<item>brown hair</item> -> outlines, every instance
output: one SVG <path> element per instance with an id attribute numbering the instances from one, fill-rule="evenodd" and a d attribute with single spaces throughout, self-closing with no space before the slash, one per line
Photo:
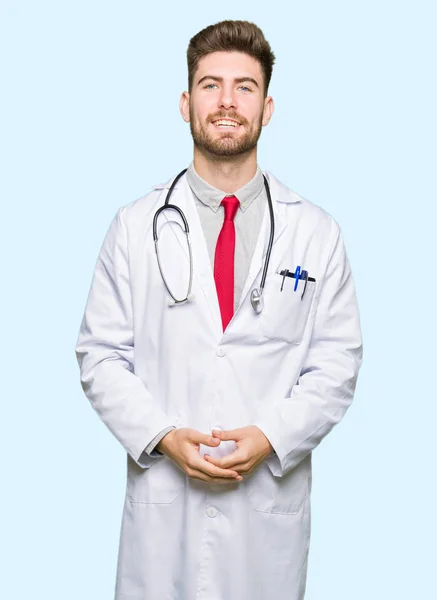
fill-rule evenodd
<path id="1" fill-rule="evenodd" d="M 190 40 L 187 51 L 188 77 L 188 89 L 191 93 L 195 73 L 201 58 L 211 53 L 219 51 L 233 51 L 244 52 L 259 61 L 264 75 L 264 95 L 267 96 L 268 87 L 270 83 L 275 56 L 261 29 L 252 22 L 237 20 L 225 20 L 209 26 L 200 31 Z"/>

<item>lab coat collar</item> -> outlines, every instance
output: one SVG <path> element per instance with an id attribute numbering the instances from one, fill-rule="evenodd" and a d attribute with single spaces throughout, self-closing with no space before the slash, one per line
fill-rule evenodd
<path id="1" fill-rule="evenodd" d="M 287 204 L 301 202 L 303 199 L 298 194 L 287 187 L 278 180 L 273 174 L 268 171 L 263 171 L 263 173 L 267 178 L 271 189 L 272 201 L 274 201 Z M 155 185 L 154 189 L 158 190 L 169 189 L 175 177 L 175 175 L 167 181 L 167 182 Z M 183 185 L 184 176 L 177 183 L 174 189 L 175 191 Z"/>
<path id="2" fill-rule="evenodd" d="M 303 201 L 302 197 L 279 181 L 273 174 L 268 171 L 262 171 L 267 178 L 269 184 L 275 220 L 275 231 L 273 245 L 277 242 L 286 228 L 285 209 L 284 204 L 290 204 L 299 203 Z M 257 261 L 263 260 L 266 254 L 270 230 L 270 224 L 268 206 L 266 205 L 265 212 L 258 241 L 255 249 L 249 272 L 249 278 L 256 276 L 255 272 Z M 186 198 L 192 198 L 192 192 L 187 182 L 187 178 L 183 176 L 178 181 L 172 193 L 171 202 L 175 201 L 178 196 L 181 189 L 185 191 L 185 198 L 181 200 L 183 204 L 182 209 L 186 211 Z M 173 177 L 165 183 L 156 185 L 154 189 L 159 190 L 168 190 L 173 182 L 175 177 Z M 200 228 L 201 226 L 197 210 L 195 210 L 195 218 Z M 193 210 L 195 207 L 194 198 L 190 205 Z M 260 248 L 258 247 L 260 240 L 264 240 Z M 206 243 L 202 232 L 203 241 Z M 209 259 L 207 264 L 211 265 Z"/>

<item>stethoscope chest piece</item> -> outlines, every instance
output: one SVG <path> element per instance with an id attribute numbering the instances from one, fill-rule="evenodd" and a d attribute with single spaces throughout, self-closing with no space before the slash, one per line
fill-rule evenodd
<path id="1" fill-rule="evenodd" d="M 251 304 L 254 310 L 257 314 L 261 313 L 264 307 L 264 305 L 263 294 L 257 289 L 253 289 L 250 296 L 251 300 Z"/>

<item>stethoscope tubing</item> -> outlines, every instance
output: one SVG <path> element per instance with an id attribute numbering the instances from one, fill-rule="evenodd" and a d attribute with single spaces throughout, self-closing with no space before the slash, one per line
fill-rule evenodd
<path id="1" fill-rule="evenodd" d="M 182 210 L 177 206 L 168 202 L 179 179 L 186 173 L 187 169 L 183 169 L 176 177 L 169 188 L 164 205 L 157 209 L 154 216 L 153 223 L 153 235 L 159 270 L 165 286 L 174 303 L 179 304 L 186 302 L 189 298 L 191 294 L 193 271 L 193 261 L 188 222 Z M 157 221 L 160 214 L 167 209 L 175 210 L 179 215 L 183 223 L 189 251 L 190 271 L 188 290 L 186 298 L 182 299 L 177 299 L 171 291 L 163 272 L 159 254 L 157 226 Z M 273 207 L 269 185 L 266 176 L 263 174 L 264 183 L 267 195 L 268 201 L 270 221 L 270 232 L 269 239 L 263 271 L 261 279 L 259 293 L 254 289 L 252 294 L 255 292 L 258 298 L 258 305 L 261 299 L 267 275 L 273 243 L 275 227 Z M 256 310 L 253 301 L 251 306 Z"/>
<path id="2" fill-rule="evenodd" d="M 274 237 L 275 225 L 272 200 L 270 192 L 270 188 L 267 179 L 265 175 L 263 175 L 265 187 L 268 199 L 269 210 L 270 218 L 270 232 L 268 245 L 267 249 L 265 262 L 260 285 L 260 295 L 262 295 L 265 284 L 268 268 L 270 261 L 270 257 L 272 249 Z"/>

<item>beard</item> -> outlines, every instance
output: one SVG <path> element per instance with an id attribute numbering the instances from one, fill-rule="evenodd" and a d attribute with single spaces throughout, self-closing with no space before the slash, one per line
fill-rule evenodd
<path id="1" fill-rule="evenodd" d="M 262 113 L 257 123 L 256 121 L 251 129 L 247 120 L 234 113 L 225 115 L 221 114 L 212 116 L 205 124 L 197 122 L 190 105 L 190 129 L 195 146 L 211 155 L 218 157 L 232 157 L 247 153 L 256 147 L 259 138 L 262 130 Z M 238 121 L 244 129 L 244 133 L 237 136 L 230 131 L 219 132 L 215 137 L 208 129 L 208 124 L 218 119 L 227 117 Z"/>

